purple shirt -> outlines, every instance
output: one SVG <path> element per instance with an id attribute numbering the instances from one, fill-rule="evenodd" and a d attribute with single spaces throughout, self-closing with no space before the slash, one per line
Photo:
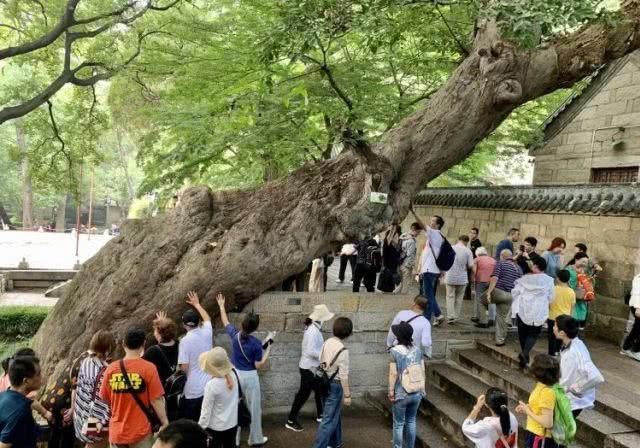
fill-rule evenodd
<path id="1" fill-rule="evenodd" d="M 253 336 L 249 335 L 243 337 L 238 329 L 230 323 L 225 328 L 226 333 L 230 336 L 232 346 L 231 361 L 235 368 L 239 370 L 246 371 L 256 370 L 255 362 L 260 362 L 263 357 L 262 341 Z"/>
<path id="2" fill-rule="evenodd" d="M 506 292 L 511 292 L 514 286 L 516 280 L 523 276 L 522 270 L 514 261 L 510 259 L 508 260 L 504 260 L 498 261 L 491 276 L 493 277 L 497 277 L 496 288 Z"/>

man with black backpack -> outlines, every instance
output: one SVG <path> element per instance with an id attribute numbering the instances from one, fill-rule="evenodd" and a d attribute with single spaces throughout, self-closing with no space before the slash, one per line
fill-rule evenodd
<path id="1" fill-rule="evenodd" d="M 360 285 L 362 282 L 368 292 L 375 292 L 376 277 L 382 266 L 382 256 L 379 244 L 374 238 L 367 238 L 356 243 L 357 256 L 355 272 L 353 276 L 353 283 L 352 292 L 360 292 Z"/>
<path id="2" fill-rule="evenodd" d="M 431 218 L 430 224 L 427 226 L 420 218 L 411 207 L 410 209 L 416 220 L 425 230 L 426 241 L 425 246 L 422 252 L 420 265 L 421 285 L 421 291 L 428 301 L 428 305 L 425 311 L 425 316 L 430 322 L 432 316 L 435 316 L 434 326 L 440 325 L 444 319 L 436 299 L 436 295 L 438 280 L 442 272 L 445 272 L 451 268 L 455 259 L 455 252 L 450 244 L 442 234 L 441 230 L 445 223 L 442 217 L 435 215 Z"/>

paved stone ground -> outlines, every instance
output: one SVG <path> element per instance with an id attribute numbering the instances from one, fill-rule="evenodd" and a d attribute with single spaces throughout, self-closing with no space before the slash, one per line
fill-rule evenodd
<path id="1" fill-rule="evenodd" d="M 390 446 L 392 437 L 390 422 L 377 412 L 369 409 L 353 407 L 349 408 L 345 407 L 343 415 L 343 432 L 344 446 L 352 448 L 386 448 Z M 301 415 L 301 423 L 305 429 L 301 432 L 297 433 L 284 428 L 284 423 L 286 419 L 286 414 L 270 414 L 263 417 L 263 433 L 270 439 L 266 447 L 273 448 L 312 447 L 318 425 L 311 414 Z M 242 439 L 244 448 L 247 436 L 245 432 Z"/>
<path id="2" fill-rule="evenodd" d="M 0 231 L 0 268 L 16 268 L 24 256 L 32 269 L 72 269 L 78 258 L 81 263 L 87 260 L 97 253 L 112 237 L 101 235 L 92 235 L 80 234 L 79 257 L 75 257 L 76 239 L 71 233 L 60 233 L 25 231 Z"/>

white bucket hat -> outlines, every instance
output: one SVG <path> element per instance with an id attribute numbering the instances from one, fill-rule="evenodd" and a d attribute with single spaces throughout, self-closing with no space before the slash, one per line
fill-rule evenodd
<path id="1" fill-rule="evenodd" d="M 203 353 L 199 357 L 199 364 L 202 371 L 214 377 L 222 378 L 232 371 L 232 365 L 225 350 L 221 347 L 214 347 L 213 349 Z"/>
<path id="2" fill-rule="evenodd" d="M 336 315 L 330 312 L 327 306 L 323 304 L 314 306 L 313 312 L 309 315 L 309 319 L 313 321 L 325 322 L 330 320 Z"/>

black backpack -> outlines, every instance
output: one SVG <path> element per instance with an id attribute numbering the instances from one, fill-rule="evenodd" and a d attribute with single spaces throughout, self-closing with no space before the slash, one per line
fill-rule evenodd
<path id="1" fill-rule="evenodd" d="M 176 400 L 182 396 L 187 380 L 187 374 L 177 366 L 170 363 L 165 353 L 157 344 L 155 347 L 160 353 L 165 362 L 173 373 L 166 379 L 163 385 L 165 392 L 165 400 Z"/>
<path id="2" fill-rule="evenodd" d="M 432 254 L 435 258 L 435 262 L 437 267 L 442 271 L 448 271 L 452 267 L 455 260 L 456 254 L 453 248 L 446 238 L 443 235 L 443 240 L 440 251 L 437 257 L 435 257 L 435 253 L 432 246 L 430 242 L 429 243 L 431 250 Z"/>
<path id="3" fill-rule="evenodd" d="M 380 272 L 382 265 L 382 256 L 380 248 L 378 245 L 369 245 L 366 250 L 367 252 L 366 263 L 368 267 L 373 269 L 376 272 Z"/>

